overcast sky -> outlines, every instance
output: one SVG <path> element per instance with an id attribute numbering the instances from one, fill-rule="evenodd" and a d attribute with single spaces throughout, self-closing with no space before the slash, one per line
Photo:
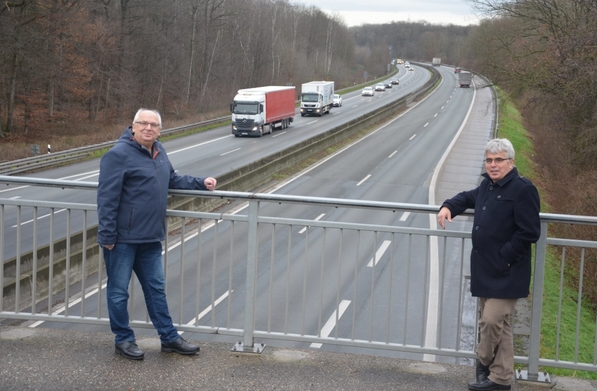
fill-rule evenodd
<path id="1" fill-rule="evenodd" d="M 376 24 L 388 23 L 394 21 L 406 21 L 417 22 L 423 20 L 435 24 L 449 24 L 462 25 L 477 24 L 479 20 L 475 14 L 475 9 L 465 0 L 326 0 L 322 1 L 312 0 L 291 0 L 291 3 L 299 4 L 312 5 L 329 14 L 341 16 L 348 27 L 357 26 L 367 23 Z"/>

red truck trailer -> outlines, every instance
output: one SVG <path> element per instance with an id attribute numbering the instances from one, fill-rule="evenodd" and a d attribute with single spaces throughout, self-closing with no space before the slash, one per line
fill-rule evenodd
<path id="1" fill-rule="evenodd" d="M 261 136 L 264 134 L 270 133 L 277 128 L 282 129 L 287 128 L 294 119 L 296 95 L 294 86 L 266 86 L 239 90 L 230 106 L 232 117 L 232 133 L 236 136 Z"/>

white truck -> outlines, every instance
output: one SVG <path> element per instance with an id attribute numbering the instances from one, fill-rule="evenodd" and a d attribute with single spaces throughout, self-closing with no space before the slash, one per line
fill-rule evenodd
<path id="1" fill-rule="evenodd" d="M 435 66 L 441 66 L 441 58 L 433 58 L 432 61 L 432 65 Z"/>
<path id="2" fill-rule="evenodd" d="M 232 126 L 232 132 L 236 137 L 243 136 L 257 136 L 261 137 L 263 134 L 270 133 L 276 128 L 285 129 L 294 121 L 296 96 L 295 90 L 295 86 L 266 86 L 239 90 L 230 106 Z"/>
<path id="3" fill-rule="evenodd" d="M 458 81 L 459 85 L 461 88 L 466 87 L 466 88 L 470 87 L 470 85 L 472 81 L 472 73 L 467 71 L 461 71 L 458 75 Z"/>
<path id="4" fill-rule="evenodd" d="M 301 116 L 310 115 L 316 115 L 321 116 L 326 113 L 329 113 L 333 106 L 334 85 L 334 81 L 312 81 L 301 85 L 301 97 L 300 110 Z"/>

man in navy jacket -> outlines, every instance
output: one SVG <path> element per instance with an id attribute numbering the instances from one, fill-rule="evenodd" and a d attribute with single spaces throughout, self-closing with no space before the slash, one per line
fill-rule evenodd
<path id="1" fill-rule="evenodd" d="M 511 318 L 518 299 L 528 297 L 531 274 L 531 245 L 538 240 L 541 232 L 539 213 L 540 203 L 538 191 L 531 181 L 519 175 L 514 163 L 515 152 L 509 139 L 495 139 L 489 141 L 485 149 L 485 178 L 478 188 L 460 193 L 443 203 L 437 216 L 439 225 L 445 229 L 445 220 L 451 222 L 452 218 L 468 209 L 474 209 L 474 215 L 470 264 L 472 296 L 479 297 L 481 316 L 479 321 L 480 339 L 476 349 L 478 358 L 476 368 L 476 381 L 469 383 L 469 390 L 510 390 L 514 366 L 513 336 Z"/>
<path id="2" fill-rule="evenodd" d="M 149 316 L 160 337 L 162 352 L 174 352 L 186 355 L 196 354 L 200 347 L 188 343 L 179 336 L 170 316 L 166 300 L 161 241 L 165 239 L 165 221 L 169 188 L 193 190 L 214 190 L 217 182 L 213 177 L 201 178 L 178 175 L 174 170 L 161 143 L 157 139 L 162 125 L 160 114 L 155 110 L 139 109 L 134 118 L 133 124 L 126 129 L 114 147 L 101 158 L 97 195 L 98 215 L 98 243 L 102 246 L 107 275 L 107 303 L 111 329 L 115 336 L 115 352 L 129 359 L 142 360 L 145 354 L 136 345 L 134 332 L 130 327 L 127 307 L 129 282 L 133 271 L 141 284 Z"/>

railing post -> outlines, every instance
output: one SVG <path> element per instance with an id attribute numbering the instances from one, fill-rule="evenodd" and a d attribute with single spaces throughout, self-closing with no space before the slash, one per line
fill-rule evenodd
<path id="1" fill-rule="evenodd" d="M 261 353 L 265 345 L 261 344 L 255 348 L 253 338 L 255 324 L 254 320 L 255 316 L 255 302 L 257 262 L 257 243 L 258 237 L 257 233 L 258 225 L 259 201 L 255 200 L 249 200 L 248 215 L 248 227 L 247 238 L 248 242 L 247 253 L 246 282 L 245 311 L 243 341 L 240 341 L 231 349 L 236 352 Z"/>
<path id="2" fill-rule="evenodd" d="M 541 332 L 542 312 L 542 307 L 547 249 L 547 236 L 548 222 L 541 222 L 541 236 L 536 244 L 532 294 L 532 300 L 529 352 L 528 372 L 517 370 L 515 374 L 516 379 L 540 382 L 550 382 L 548 373 L 539 373 L 539 367 Z"/>

